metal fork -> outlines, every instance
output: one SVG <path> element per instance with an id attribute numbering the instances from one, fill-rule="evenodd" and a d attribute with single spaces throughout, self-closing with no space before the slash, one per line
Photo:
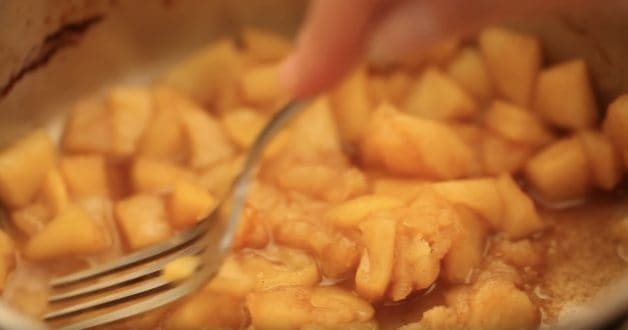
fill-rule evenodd
<path id="1" fill-rule="evenodd" d="M 232 185 L 230 193 L 211 214 L 194 227 L 158 244 L 127 255 L 114 261 L 88 269 L 53 279 L 50 283 L 52 294 L 49 298 L 50 311 L 43 318 L 49 326 L 64 330 L 88 328 L 111 323 L 160 307 L 180 299 L 202 288 L 215 274 L 230 249 L 244 205 L 248 187 L 255 168 L 265 147 L 278 131 L 297 113 L 304 108 L 302 101 L 291 101 L 277 112 L 257 137 L 248 153 L 242 170 Z M 170 282 L 160 276 L 161 269 L 170 261 L 185 255 L 200 255 L 201 264 L 193 275 L 187 279 L 179 282 Z"/>

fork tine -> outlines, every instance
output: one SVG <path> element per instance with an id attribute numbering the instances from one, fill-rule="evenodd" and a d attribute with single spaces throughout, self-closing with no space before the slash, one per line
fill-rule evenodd
<path id="1" fill-rule="evenodd" d="M 185 245 L 202 236 L 207 230 L 210 221 L 203 221 L 194 227 L 186 231 L 177 234 L 171 238 L 161 243 L 130 254 L 105 264 L 57 278 L 53 279 L 50 283 L 52 287 L 60 287 L 78 283 L 79 282 L 90 279 L 132 266 L 167 252 Z"/>
<path id="2" fill-rule="evenodd" d="M 73 299 L 119 286 L 150 275 L 154 275 L 160 272 L 163 268 L 165 264 L 179 257 L 186 255 L 196 255 L 200 253 L 204 250 L 205 246 L 197 241 L 197 242 L 185 248 L 167 256 L 161 259 L 156 260 L 136 271 L 118 276 L 107 280 L 66 292 L 54 295 L 47 300 L 52 303 Z"/>

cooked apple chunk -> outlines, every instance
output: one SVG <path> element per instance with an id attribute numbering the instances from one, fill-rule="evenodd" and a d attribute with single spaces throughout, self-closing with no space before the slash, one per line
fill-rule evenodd
<path id="1" fill-rule="evenodd" d="M 574 130 L 591 128 L 596 125 L 598 118 L 597 107 L 591 84 L 589 80 L 586 64 L 583 60 L 573 60 L 558 64 L 542 71 L 538 77 L 533 108 L 548 122 L 561 128 Z"/>
<path id="2" fill-rule="evenodd" d="M 443 120 L 462 119 L 472 117 L 478 110 L 473 98 L 454 81 L 439 70 L 434 68 L 428 68 L 422 75 L 416 83 L 411 88 L 403 107 L 408 113 L 428 119 Z"/>
<path id="3" fill-rule="evenodd" d="M 165 206 L 163 200 L 157 196 L 143 194 L 133 196 L 116 203 L 114 211 L 116 219 L 123 235 L 128 245 L 133 251 L 156 243 L 170 236 L 171 230 L 169 225 Z"/>
<path id="4" fill-rule="evenodd" d="M 470 317 L 468 325 L 470 329 L 533 329 L 537 327 L 540 321 L 540 316 L 539 312 L 526 293 L 518 289 L 511 283 L 501 280 L 483 282 L 472 296 L 470 303 Z"/>
<path id="5" fill-rule="evenodd" d="M 496 183 L 500 194 L 504 204 L 504 213 L 501 221 L 497 229 L 513 239 L 519 239 L 527 236 L 542 229 L 544 225 L 539 216 L 532 200 L 519 188 L 510 175 L 502 174 L 497 179 Z"/>
<path id="6" fill-rule="evenodd" d="M 578 135 L 586 154 L 592 171 L 593 183 L 599 188 L 606 190 L 612 190 L 619 182 L 623 175 L 623 170 L 621 161 L 621 157 L 609 139 L 604 135 L 596 131 L 581 131 Z"/>
<path id="7" fill-rule="evenodd" d="M 624 169 L 628 169 L 628 94 L 624 94 L 615 99 L 608 107 L 606 116 L 603 125 L 603 131 L 610 139 L 613 144 L 617 149 L 622 157 L 623 165 Z"/>
<path id="8" fill-rule="evenodd" d="M 370 214 L 379 211 L 391 209 L 400 207 L 404 204 L 402 200 L 386 196 L 376 195 L 365 195 L 344 202 L 334 207 L 326 213 L 326 219 L 335 226 L 349 228 L 357 226 L 362 220 Z"/>
<path id="9" fill-rule="evenodd" d="M 113 89 L 108 96 L 107 105 L 111 114 L 112 134 L 112 151 L 114 155 L 126 157 L 131 155 L 135 152 L 138 141 L 149 121 L 152 111 L 152 96 L 149 89 L 129 86 Z"/>
<path id="10" fill-rule="evenodd" d="M 141 193 L 160 193 L 169 192 L 179 180 L 192 180 L 193 174 L 185 168 L 166 162 L 147 159 L 139 158 L 132 165 L 130 177 L 134 191 Z"/>
<path id="11" fill-rule="evenodd" d="M 457 239 L 453 241 L 449 250 L 443 259 L 443 275 L 446 280 L 452 283 L 469 283 L 473 272 L 480 264 L 482 260 L 487 237 L 489 233 L 488 229 L 483 220 L 478 217 L 474 211 L 464 207 L 458 207 L 459 221 L 462 229 Z"/>
<path id="12" fill-rule="evenodd" d="M 109 153 L 112 148 L 112 123 L 110 115 L 103 103 L 95 99 L 86 99 L 76 103 L 65 123 L 61 145 L 65 151 L 85 153 Z"/>
<path id="13" fill-rule="evenodd" d="M 60 159 L 60 168 L 68 188 L 72 196 L 79 198 L 84 197 L 99 196 L 103 197 L 108 196 L 108 182 L 104 157 L 99 155 L 86 155 L 82 156 L 66 156 Z"/>
<path id="14" fill-rule="evenodd" d="M 365 135 L 361 143 L 361 151 L 363 160 L 368 164 L 381 166 L 395 174 L 404 175 L 411 175 L 427 179 L 453 179 L 467 175 L 472 169 L 474 158 L 473 152 L 459 137 L 452 129 L 445 124 L 420 118 L 413 117 L 399 112 L 391 105 L 383 104 L 372 114 L 367 130 L 369 134 Z"/>
<path id="15" fill-rule="evenodd" d="M 330 100 L 333 107 L 336 120 L 338 125 L 338 129 L 343 140 L 352 143 L 357 143 L 362 137 L 365 131 L 372 108 L 370 97 L 368 93 L 368 85 L 369 79 L 365 68 L 360 67 L 343 81 L 331 94 Z"/>
<path id="16" fill-rule="evenodd" d="M 250 27 L 246 27 L 242 32 L 243 41 L 246 48 L 246 55 L 252 58 L 256 61 L 264 62 L 280 60 L 288 54 L 292 48 L 291 42 L 286 38 L 278 34 Z"/>
<path id="17" fill-rule="evenodd" d="M 482 135 L 479 145 L 479 155 L 482 171 L 488 175 L 498 175 L 502 173 L 509 173 L 513 174 L 519 172 L 525 165 L 528 159 L 532 157 L 535 148 L 508 140 L 500 135 L 491 131 L 485 131 Z"/>
<path id="18" fill-rule="evenodd" d="M 55 149 L 51 138 L 44 132 L 39 130 L 19 140 L 7 149 L 0 152 L 0 200 L 6 205 L 12 207 L 22 207 L 27 205 L 34 198 L 41 186 L 46 174 L 54 166 L 56 155 Z"/>
<path id="19" fill-rule="evenodd" d="M 459 52 L 447 66 L 447 74 L 451 77 L 461 86 L 478 100 L 482 102 L 489 100 L 493 93 L 493 83 L 483 58 L 478 50 L 470 46 L 459 51 Z"/>
<path id="20" fill-rule="evenodd" d="M 47 172 L 40 191 L 40 198 L 42 202 L 52 213 L 56 215 L 60 213 L 68 206 L 70 202 L 66 185 L 64 180 L 59 170 L 53 169 Z"/>
<path id="21" fill-rule="evenodd" d="M 283 93 L 280 85 L 277 66 L 273 64 L 274 65 L 264 65 L 252 68 L 243 74 L 240 81 L 240 90 L 245 101 L 253 105 L 264 107 L 270 107 L 274 106 L 276 102 L 280 101 Z"/>
<path id="22" fill-rule="evenodd" d="M 455 204 L 467 207 L 483 217 L 493 228 L 497 228 L 501 223 L 504 212 L 504 205 L 497 186 L 496 180 L 492 178 L 482 178 L 478 179 L 470 179 L 439 182 L 431 186 L 446 199 Z"/>
<path id="23" fill-rule="evenodd" d="M 382 298 L 387 288 L 392 275 L 394 260 L 394 255 L 396 236 L 396 221 L 385 216 L 378 215 L 364 221 L 360 224 L 361 236 L 361 242 L 365 247 L 358 267 L 355 274 L 355 282 L 356 290 L 359 295 L 371 301 L 376 301 Z"/>
<path id="24" fill-rule="evenodd" d="M 205 190 L 191 183 L 184 181 L 179 181 L 175 186 L 173 191 L 168 200 L 168 207 L 170 215 L 170 221 L 172 226 L 176 228 L 183 228 L 194 224 L 201 220 L 211 212 L 216 206 L 218 202 L 217 199 Z"/>
<path id="25" fill-rule="evenodd" d="M 584 197 L 588 190 L 591 182 L 590 173 L 590 166 L 585 152 L 579 140 L 575 137 L 569 137 L 561 140 L 545 148 L 528 162 L 525 169 L 525 175 L 532 188 L 548 201 L 555 202 L 567 201 Z"/>
<path id="26" fill-rule="evenodd" d="M 24 207 L 13 211 L 11 215 L 11 221 L 21 232 L 29 237 L 31 237 L 41 231 L 53 216 L 52 212 L 43 203 L 34 203 Z"/>
<path id="27" fill-rule="evenodd" d="M 542 63 L 542 57 L 539 39 L 533 36 L 501 28 L 488 28 L 480 33 L 478 40 L 482 54 L 499 95 L 516 104 L 525 107 L 530 104 L 536 78 Z"/>
<path id="28" fill-rule="evenodd" d="M 553 137 L 552 133 L 546 128 L 541 120 L 534 114 L 526 109 L 501 101 L 495 101 L 484 115 L 484 122 L 487 127 L 505 138 L 514 142 L 519 143 L 533 147 L 543 146 L 552 141 Z"/>
<path id="29" fill-rule="evenodd" d="M 74 256 L 85 256 L 101 252 L 108 248 L 109 243 L 103 231 L 87 213 L 76 205 L 70 205 L 62 213 L 55 217 L 38 233 L 33 236 L 28 242 L 24 250 L 25 255 L 29 258 L 37 260 L 45 260 L 63 257 Z"/>

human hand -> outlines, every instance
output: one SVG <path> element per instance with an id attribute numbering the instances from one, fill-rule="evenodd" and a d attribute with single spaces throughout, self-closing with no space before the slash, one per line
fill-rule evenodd
<path id="1" fill-rule="evenodd" d="M 430 47 L 435 42 L 444 38 L 472 33 L 486 24 L 524 15 L 540 10 L 546 10 L 562 4 L 579 5 L 588 0 L 531 0 L 519 1 L 497 0 L 313 0 L 304 25 L 297 39 L 296 49 L 290 57 L 284 61 L 280 72 L 282 84 L 297 97 L 311 96 L 331 87 L 339 80 L 367 53 L 374 59 L 392 60 L 410 52 L 415 54 Z"/>

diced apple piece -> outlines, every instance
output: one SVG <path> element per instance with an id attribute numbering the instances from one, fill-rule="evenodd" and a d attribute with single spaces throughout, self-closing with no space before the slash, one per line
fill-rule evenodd
<path id="1" fill-rule="evenodd" d="M 370 301 L 375 301 L 382 298 L 387 288 L 391 278 L 393 269 L 396 231 L 396 221 L 385 217 L 374 217 L 363 221 L 360 225 L 362 243 L 365 247 L 355 275 L 355 288 L 359 295 Z"/>
<path id="2" fill-rule="evenodd" d="M 428 68 L 419 78 L 417 82 L 412 86 L 402 108 L 412 115 L 418 116 L 429 119 L 441 120 L 462 119 L 474 116 L 477 112 L 478 108 L 473 98 L 454 81 L 439 70 L 435 68 Z"/>
<path id="3" fill-rule="evenodd" d="M 245 273 L 254 278 L 255 283 L 253 289 L 256 291 L 265 291 L 280 287 L 300 286 L 307 287 L 313 286 L 320 281 L 320 276 L 316 260 L 303 251 L 292 249 L 282 247 L 263 256 L 249 252 L 237 258 L 241 265 Z"/>
<path id="4" fill-rule="evenodd" d="M 233 156 L 235 151 L 222 128 L 219 122 L 203 109 L 192 106 L 182 110 L 181 114 L 183 130 L 189 144 L 190 156 L 189 164 L 194 168 L 204 168 Z"/>
<path id="5" fill-rule="evenodd" d="M 343 140 L 352 143 L 357 143 L 365 132 L 366 127 L 372 107 L 368 92 L 368 77 L 365 67 L 360 67 L 343 81 L 332 93 L 330 98 L 334 111 L 338 129 Z"/>
<path id="6" fill-rule="evenodd" d="M 315 323 L 332 327 L 345 324 L 352 322 L 362 322 L 370 320 L 374 314 L 374 309 L 369 302 L 362 299 L 351 292 L 335 286 L 320 286 L 313 289 L 310 301 L 311 305 L 314 307 L 312 321 Z"/>
<path id="7" fill-rule="evenodd" d="M 196 101 L 207 106 L 216 104 L 227 90 L 231 89 L 236 82 L 242 71 L 243 59 L 241 54 L 232 40 L 224 39 L 212 43 L 202 50 L 195 53 L 189 58 L 162 77 L 161 82 L 169 86 L 172 86 L 190 96 Z"/>
<path id="8" fill-rule="evenodd" d="M 485 63 L 479 51 L 474 48 L 468 47 L 459 51 L 459 52 L 447 66 L 447 74 L 457 82 L 461 86 L 480 102 L 484 102 L 489 100 L 493 94 L 493 83 L 489 74 Z"/>
<path id="9" fill-rule="evenodd" d="M 98 155 L 87 155 L 83 156 L 66 156 L 60 159 L 60 168 L 68 188 L 72 196 L 79 198 L 84 197 L 99 196 L 103 197 L 108 196 L 108 183 L 104 156 Z"/>
<path id="10" fill-rule="evenodd" d="M 201 173 L 198 181 L 199 185 L 206 189 L 214 196 L 218 198 L 226 197 L 225 195 L 231 187 L 235 179 L 242 169 L 244 158 L 242 157 L 236 157 L 236 158 L 225 160 L 209 168 Z"/>
<path id="11" fill-rule="evenodd" d="M 171 232 L 164 203 L 160 197 L 151 195 L 142 194 L 133 196 L 116 203 L 114 211 L 117 222 L 128 245 L 133 251 L 156 243 L 169 237 Z"/>
<path id="12" fill-rule="evenodd" d="M 100 101 L 93 99 L 85 99 L 76 103 L 69 117 L 66 121 L 61 144 L 65 151 L 87 153 L 109 153 L 112 148 L 112 137 L 113 135 L 111 118 L 107 109 Z"/>
<path id="13" fill-rule="evenodd" d="M 495 281 L 489 281 L 481 285 L 473 295 L 470 301 L 471 314 L 468 325 L 470 329 L 533 329 L 539 326 L 540 316 L 538 309 L 524 292 L 518 289 L 511 283 L 504 281 L 497 280 Z"/>
<path id="14" fill-rule="evenodd" d="M 373 191 L 375 195 L 380 195 L 392 197 L 404 201 L 410 201 L 415 199 L 427 182 L 417 180 L 403 179 L 378 179 L 373 182 Z"/>
<path id="15" fill-rule="evenodd" d="M 534 149 L 528 146 L 512 142 L 493 132 L 488 131 L 484 133 L 480 142 L 480 159 L 484 173 L 488 175 L 498 175 L 502 173 L 515 173 L 522 169 L 528 160 L 533 155 Z"/>
<path id="16" fill-rule="evenodd" d="M 162 278 L 168 281 L 176 282 L 184 280 L 192 276 L 197 269 L 201 263 L 200 257 L 191 255 L 181 257 L 177 258 L 169 262 L 163 267 L 161 275 Z"/>
<path id="17" fill-rule="evenodd" d="M 118 156 L 130 156 L 135 152 L 137 144 L 149 120 L 152 113 L 152 96 L 149 90 L 145 88 L 135 87 L 114 88 L 110 93 L 108 99 L 108 108 L 111 113 L 112 133 L 112 152 Z"/>
<path id="18" fill-rule="evenodd" d="M 431 246 L 424 238 L 419 235 L 413 236 L 409 232 L 401 231 L 396 236 L 393 271 L 389 291 L 389 296 L 392 301 L 399 301 L 405 299 L 412 291 L 428 288 L 437 278 L 440 271 L 440 258 L 433 251 Z"/>
<path id="19" fill-rule="evenodd" d="M 187 156 L 187 150 L 185 145 L 180 116 L 181 112 L 181 101 L 184 97 L 178 94 L 174 91 L 163 87 L 158 87 L 153 92 L 154 115 L 145 128 L 137 148 L 140 156 L 163 160 L 179 161 Z"/>
<path id="20" fill-rule="evenodd" d="M 15 245 L 7 233 L 3 231 L 0 231 L 0 292 L 4 289 L 7 277 L 10 271 L 14 268 L 15 264 L 15 251 L 16 253 Z"/>
<path id="21" fill-rule="evenodd" d="M 356 227 L 366 217 L 371 214 L 379 211 L 392 209 L 400 207 L 405 203 L 401 200 L 387 196 L 375 195 L 365 195 L 344 202 L 335 206 L 327 212 L 325 218 L 331 223 L 336 226 L 346 228 Z"/>
<path id="22" fill-rule="evenodd" d="M 234 142 L 241 148 L 245 149 L 249 148 L 266 123 L 266 118 L 254 110 L 244 108 L 229 112 L 223 115 L 221 122 L 224 127 L 227 134 L 231 139 Z"/>
<path id="23" fill-rule="evenodd" d="M 442 123 L 414 117 L 398 112 L 394 107 L 388 104 L 383 104 L 372 114 L 366 134 L 361 143 L 362 158 L 367 164 L 380 165 L 395 174 L 418 176 L 422 178 L 439 179 L 451 179 L 465 176 L 471 171 L 474 160 L 473 152 L 450 127 Z"/>
<path id="24" fill-rule="evenodd" d="M 452 203 L 467 207 L 483 217 L 491 226 L 495 228 L 500 226 L 504 213 L 504 208 L 502 199 L 497 186 L 496 180 L 492 178 L 481 178 L 479 179 L 471 179 L 440 182 L 433 184 L 433 188 Z"/>
<path id="25" fill-rule="evenodd" d="M 134 163 L 131 169 L 131 180 L 135 192 L 146 193 L 162 193 L 170 191 L 179 180 L 192 180 L 193 174 L 184 168 L 167 162 L 147 159 L 142 158 L 138 158 Z"/>
<path id="26" fill-rule="evenodd" d="M 586 154 L 579 140 L 575 137 L 563 139 L 545 148 L 531 159 L 527 164 L 525 168 L 525 174 L 528 181 L 537 193 L 545 199 L 552 202 L 558 202 L 582 198 L 588 192 L 591 180 L 590 175 L 590 168 Z"/>
<path id="27" fill-rule="evenodd" d="M 243 41 L 246 48 L 246 55 L 249 56 L 258 61 L 276 61 L 281 59 L 288 55 L 292 48 L 290 41 L 282 35 L 268 31 L 264 31 L 256 28 L 246 27 L 242 32 Z"/>
<path id="28" fill-rule="evenodd" d="M 573 130 L 591 128 L 596 125 L 598 118 L 597 106 L 587 71 L 586 63 L 582 60 L 574 60 L 558 64 L 542 71 L 539 75 L 535 93 L 534 108 L 542 117 L 550 123 L 559 127 Z"/>
<path id="29" fill-rule="evenodd" d="M 291 136 L 283 152 L 304 159 L 313 160 L 320 160 L 322 154 L 337 153 L 341 153 L 342 149 L 339 133 L 333 115 L 329 100 L 325 97 L 321 97 L 315 101 L 305 109 L 294 120 L 290 127 Z"/>
<path id="30" fill-rule="evenodd" d="M 257 292 L 247 295 L 246 300 L 247 305 L 251 318 L 251 325 L 256 329 L 264 330 L 281 329 L 297 329 L 312 321 L 312 307 L 310 300 L 312 289 L 301 287 L 284 287 L 273 290 L 262 292 Z"/>
<path id="31" fill-rule="evenodd" d="M 537 147 L 545 145 L 553 140 L 553 135 L 544 125 L 542 121 L 529 111 L 509 103 L 497 100 L 491 106 L 484 116 L 484 122 L 487 127 L 505 138 L 514 142 L 524 144 L 533 147 Z"/>
<path id="32" fill-rule="evenodd" d="M 446 280 L 452 283 L 467 284 L 470 282 L 472 273 L 480 264 L 482 260 L 488 233 L 485 223 L 472 211 L 463 207 L 458 207 L 460 225 L 462 229 L 458 238 L 452 242 L 450 249 L 443 259 L 443 275 Z"/>
<path id="33" fill-rule="evenodd" d="M 419 322 L 410 323 L 396 329 L 399 330 L 428 330 L 451 329 L 462 329 L 464 328 L 463 324 L 459 322 L 460 316 L 458 311 L 450 307 L 442 306 L 436 306 L 427 310 L 423 313 Z"/>
<path id="34" fill-rule="evenodd" d="M 542 253 L 539 247 L 534 245 L 530 240 L 527 239 L 514 242 L 507 240 L 498 241 L 492 248 L 503 259 L 508 263 L 519 268 L 532 267 L 539 266 L 543 261 Z"/>
<path id="35" fill-rule="evenodd" d="M 29 258 L 37 260 L 45 260 L 70 256 L 83 256 L 93 254 L 104 251 L 109 247 L 109 243 L 103 233 L 103 229 L 99 227 L 87 213 L 77 206 L 71 205 L 66 208 L 62 213 L 55 217 L 46 225 L 44 229 L 32 237 L 28 242 L 24 250 L 25 255 Z"/>
<path id="36" fill-rule="evenodd" d="M 534 204 L 530 197 L 525 194 L 514 181 L 510 175 L 506 174 L 502 174 L 497 179 L 497 187 L 504 203 L 504 214 L 500 223 L 497 229 L 503 232 L 509 237 L 513 239 L 520 239 L 532 234 L 544 228 L 544 225 L 537 212 Z"/>
<path id="37" fill-rule="evenodd" d="M 494 82 L 498 94 L 518 105 L 527 107 L 530 103 L 535 84 L 536 78 L 542 63 L 541 45 L 538 39 L 533 36 L 500 28 L 488 28 L 481 32 L 479 39 L 480 48 L 489 72 Z"/>
<path id="38" fill-rule="evenodd" d="M 19 140 L 8 148 L 0 152 L 0 199 L 6 206 L 13 207 L 21 207 L 26 206 L 33 199 L 40 188 L 47 172 L 54 166 L 55 160 L 55 149 L 52 140 L 44 131 L 39 130 Z"/>
<path id="39" fill-rule="evenodd" d="M 245 207 L 242 217 L 232 244 L 232 250 L 240 250 L 246 248 L 253 248 L 260 249 L 264 247 L 269 243 L 270 239 L 266 226 L 262 218 L 256 210 L 251 207 Z"/>
<path id="40" fill-rule="evenodd" d="M 603 129 L 604 133 L 608 136 L 621 155 L 624 169 L 628 169 L 628 94 L 625 94 L 615 99 L 608 107 L 605 119 L 604 118 Z"/>
<path id="41" fill-rule="evenodd" d="M 165 320 L 152 327 L 167 330 L 182 330 L 211 329 L 237 329 L 243 324 L 247 322 L 247 317 L 244 307 L 244 301 L 243 297 L 227 293 L 206 289 L 191 296 L 175 307 L 171 309 L 166 309 L 167 314 Z M 150 327 L 144 327 L 138 326 L 134 323 L 130 323 L 132 328 L 141 329 L 147 329 Z M 220 311 L 216 313 L 208 313 L 207 310 Z"/>
<path id="42" fill-rule="evenodd" d="M 171 196 L 169 198 L 168 202 L 171 225 L 176 228 L 182 228 L 190 226 L 201 220 L 211 212 L 217 206 L 218 200 L 205 190 L 195 185 L 185 181 L 179 181 L 175 186 Z"/>
<path id="43" fill-rule="evenodd" d="M 11 215 L 11 219 L 14 225 L 23 233 L 30 237 L 31 237 L 41 231 L 53 216 L 48 208 L 44 205 L 40 203 L 34 203 L 20 209 L 13 211 Z"/>
<path id="44" fill-rule="evenodd" d="M 592 171 L 593 183 L 598 187 L 605 190 L 612 190 L 619 182 L 623 175 L 623 170 L 621 161 L 621 157 L 609 139 L 604 135 L 596 131 L 581 131 L 578 136 L 582 144 Z"/>
<path id="45" fill-rule="evenodd" d="M 65 182 L 59 170 L 53 169 L 47 172 L 40 191 L 40 198 L 44 205 L 55 215 L 57 215 L 63 211 L 70 203 L 68 194 Z"/>
<path id="46" fill-rule="evenodd" d="M 257 106 L 273 106 L 276 102 L 280 101 L 283 94 L 278 75 L 278 67 L 274 65 L 265 65 L 252 68 L 245 72 L 240 81 L 240 89 L 244 101 Z"/>

